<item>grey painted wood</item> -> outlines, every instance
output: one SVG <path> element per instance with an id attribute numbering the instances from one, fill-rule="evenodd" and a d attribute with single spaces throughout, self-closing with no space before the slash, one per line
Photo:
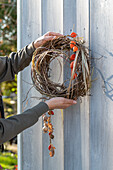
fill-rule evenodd
<path id="1" fill-rule="evenodd" d="M 63 30 L 63 0 L 56 0 L 58 1 L 52 0 L 53 1 L 49 0 L 43 0 L 42 3 L 42 32 L 44 33 L 48 31 L 52 31 L 59 32 L 61 33 Z"/>
<path id="2" fill-rule="evenodd" d="M 69 170 L 77 169 L 82 170 L 81 150 L 81 130 L 80 125 L 81 127 L 80 118 L 80 106 L 78 101 L 78 104 L 69 108 L 64 111 L 64 169 L 66 170 L 71 169 Z M 64 26 L 63 28 L 64 34 L 70 34 L 71 32 L 76 30 L 76 23 L 77 25 L 76 18 L 76 14 L 77 10 L 76 5 L 77 2 L 73 0 L 71 3 L 69 1 L 65 0 L 64 3 L 64 12 L 63 10 L 64 16 Z M 67 67 L 64 67 L 64 79 L 66 79 L 67 78 L 67 74 L 65 74 Z M 73 31 L 73 28 L 73 24 L 75 24 L 75 27 Z"/>
<path id="3" fill-rule="evenodd" d="M 80 111 L 81 133 L 81 148 L 82 170 L 90 170 L 89 165 L 90 165 L 89 144 L 89 136 L 90 138 L 89 129 L 89 96 L 85 96 L 87 97 L 82 98 L 82 102 L 80 104 Z M 90 24 L 89 19 L 89 0 L 78 0 L 77 3 L 77 32 L 80 37 L 83 37 L 86 42 L 85 46 L 89 46 L 89 28 Z"/>
<path id="4" fill-rule="evenodd" d="M 23 132 L 21 143 L 22 143 L 22 158 L 23 162 L 22 165 L 23 169 L 41 169 L 45 170 L 50 169 L 62 169 L 60 170 L 67 169 L 79 169 L 79 170 L 88 168 L 89 163 L 88 161 L 89 157 L 86 158 L 86 153 L 88 150 L 88 125 L 86 126 L 88 122 L 88 116 L 86 111 L 81 109 L 82 108 L 78 101 L 77 105 L 67 109 L 64 112 L 64 119 L 62 116 L 61 111 L 55 111 L 55 115 L 53 119 L 54 126 L 55 130 L 55 138 L 53 143 L 56 147 L 56 153 L 54 158 L 50 158 L 48 153 L 48 140 L 49 142 L 48 136 L 41 133 L 42 122 L 40 121 L 33 127 Z M 71 4 L 68 0 L 62 1 L 52 1 L 49 0 L 45 1 L 39 2 L 37 7 L 35 1 L 32 6 L 32 1 L 22 1 L 23 8 L 21 9 L 23 14 L 22 19 L 22 46 L 24 46 L 30 42 L 35 36 L 41 33 L 43 34 L 50 30 L 67 34 L 71 33 L 73 28 L 73 24 L 75 24 L 75 29 L 77 32 L 77 29 L 82 32 L 82 29 L 76 27 L 77 23 L 77 10 L 76 5 L 77 1 L 71 1 Z M 29 84 L 25 86 L 25 82 L 22 82 L 22 89 L 23 99 L 24 99 L 29 88 Z M 56 62 L 54 73 L 52 77 L 54 81 L 59 76 L 57 63 Z M 28 68 L 22 72 L 22 78 L 25 77 L 28 81 L 28 71 L 30 74 L 30 68 Z M 26 109 L 34 104 L 34 103 L 29 102 Z M 87 38 L 87 32 L 84 30 L 85 34 L 81 34 L 82 36 L 85 35 Z M 82 104 L 86 106 L 87 104 L 86 99 Z M 66 68 L 64 68 L 64 78 L 65 74 Z M 33 91 L 30 94 L 31 97 L 34 93 Z M 79 22 L 82 26 L 83 21 Z M 85 26 L 87 30 L 87 25 L 85 25 Z M 55 73 L 57 68 L 57 74 Z M 62 81 L 63 76 L 60 80 Z"/>
<path id="5" fill-rule="evenodd" d="M 21 162 L 19 161 L 21 164 L 21 166 L 19 165 L 20 170 L 42 169 L 42 128 L 41 130 L 42 124 L 42 119 L 39 119 L 38 123 L 32 127 L 24 131 L 21 135 L 19 139 L 20 144 L 21 148 L 18 148 L 22 151 L 19 151 L 19 159 L 21 158 Z M 20 22 L 21 22 L 21 29 L 20 27 L 21 33 L 21 43 L 20 41 L 21 48 L 30 43 L 41 35 L 41 1 L 39 0 L 38 1 L 36 0 L 30 1 L 32 0 L 27 0 L 25 1 L 21 0 L 21 10 L 20 8 L 21 21 L 17 21 Z M 19 77 L 21 81 L 21 87 L 20 92 L 22 92 L 22 100 L 24 100 L 26 96 L 28 91 L 31 86 L 23 81 L 24 80 L 30 83 L 31 83 L 31 76 L 30 72 L 31 70 L 31 66 L 29 66 L 23 71 L 22 72 L 20 77 Z M 33 106 L 39 102 L 40 101 L 34 100 L 36 99 L 32 99 L 28 101 L 28 103 L 25 109 L 25 101 L 22 105 L 22 103 L 19 104 L 21 105 L 23 110 L 27 109 Z M 34 90 L 32 89 L 29 94 L 28 98 L 34 96 L 40 96 L 40 94 Z"/>
<path id="6" fill-rule="evenodd" d="M 78 103 L 77 106 L 74 106 L 65 110 L 64 115 L 64 163 L 65 170 L 68 170 L 70 166 L 70 170 L 77 169 L 78 169 L 82 170 L 82 166 L 81 151 L 81 138 L 80 117 L 80 107 Z M 75 111 L 76 108 L 76 113 Z"/>
<path id="7" fill-rule="evenodd" d="M 97 169 L 100 170 L 112 170 L 113 168 L 113 108 L 113 90 L 112 86 L 113 82 L 113 65 L 112 67 L 113 59 L 113 46 L 112 48 L 113 36 L 112 32 L 113 30 L 113 11 L 112 13 L 113 4 L 112 0 L 106 1 L 96 0 L 92 0 L 91 3 L 91 36 L 91 45 L 92 53 L 93 57 L 99 57 L 97 58 L 101 57 L 94 52 L 97 52 L 104 56 L 102 59 L 98 60 L 93 60 L 92 63 L 96 68 L 94 73 L 93 78 L 98 78 L 98 80 L 93 83 L 92 84 L 92 94 L 90 106 L 90 111 L 91 109 L 90 116 L 90 169 L 93 170 Z M 107 81 L 106 82 L 105 93 L 104 95 L 102 87 L 104 85 L 103 80 Z"/>
<path id="8" fill-rule="evenodd" d="M 60 110 L 55 110 L 55 114 L 52 119 L 53 124 L 54 128 L 54 140 L 52 140 L 53 145 L 56 147 L 55 154 L 56 155 L 52 158 L 50 158 L 49 153 L 48 147 L 49 143 L 49 139 L 48 134 L 44 134 L 42 135 L 43 149 L 43 160 L 42 169 L 45 170 L 53 169 L 56 170 L 63 170 L 64 168 L 64 148 L 63 129 L 63 122 L 61 112 Z M 62 30 L 63 22 L 63 1 L 59 0 L 48 0 L 44 1 L 44 0 L 42 2 L 42 17 L 43 15 L 42 24 L 42 34 L 43 34 L 49 31 L 53 31 L 62 33 L 64 31 Z M 51 66 L 52 68 L 52 81 L 57 82 L 58 82 L 59 79 L 60 73 L 61 75 L 60 79 L 59 83 L 63 81 L 63 71 L 62 74 L 60 72 L 60 66 L 56 60 L 55 62 L 53 62 Z M 62 65 L 63 63 L 62 58 L 61 60 L 60 59 Z"/>
<path id="9" fill-rule="evenodd" d="M 79 99 L 77 105 L 69 108 L 64 111 L 64 164 L 65 170 L 69 170 L 67 169 L 74 170 L 89 170 L 89 97 L 84 97 L 86 98 L 82 98 L 82 102 L 79 102 Z M 69 33 L 69 31 L 73 31 L 71 29 L 73 26 L 74 23 L 75 25 L 74 31 L 81 37 L 85 37 L 83 38 L 87 41 L 87 45 L 88 45 L 89 33 L 89 2 L 85 0 L 74 1 L 74 0 L 70 2 L 66 0 L 64 2 L 64 33 L 70 34 Z"/>
<path id="10" fill-rule="evenodd" d="M 97 78 L 97 80 L 92 83 L 91 96 L 83 98 L 81 103 L 78 99 L 78 104 L 65 110 L 62 115 L 60 110 L 55 110 L 55 115 L 52 120 L 54 125 L 55 131 L 54 130 L 55 138 L 52 143 L 55 145 L 56 149 L 55 157 L 51 158 L 50 159 L 48 149 L 49 140 L 48 135 L 42 133 L 42 129 L 43 123 L 41 118 L 35 126 L 23 132 L 19 140 L 21 143 L 21 151 L 19 157 L 21 157 L 22 169 L 18 170 L 29 170 L 34 169 L 47 170 L 51 169 L 58 170 L 113 170 L 113 129 L 113 116 L 112 112 L 113 98 L 113 91 L 112 87 L 113 81 L 113 69 L 112 65 L 113 61 L 113 52 L 112 48 L 113 34 L 112 35 L 113 24 L 112 20 L 113 16 L 112 10 L 113 6 L 112 0 L 93 0 L 89 2 L 88 0 L 70 0 L 72 1 L 64 0 L 41 0 L 28 0 L 22 1 L 21 14 L 21 36 L 20 45 L 23 47 L 42 34 L 48 31 L 54 31 L 66 34 L 72 33 L 71 32 L 75 23 L 74 31 L 78 33 L 78 35 L 83 37 L 87 41 L 87 45 L 90 43 L 91 52 L 93 57 L 101 57 L 97 53 L 105 56 L 99 60 L 95 59 L 92 60 L 92 64 L 95 68 L 93 79 Z M 30 86 L 21 80 L 24 79 L 29 82 L 30 72 L 30 67 L 23 71 L 20 77 L 22 84 L 21 90 L 22 94 L 22 99 L 24 99 Z M 59 76 L 59 69 L 56 62 L 51 65 L 54 69 L 52 79 L 56 82 Z M 27 105 L 26 109 L 34 105 L 39 101 L 30 100 Z M 66 78 L 67 69 L 65 66 L 60 81 Z M 28 96 L 33 96 L 37 92 L 33 89 Z M 38 97 L 39 93 L 37 93 Z"/>

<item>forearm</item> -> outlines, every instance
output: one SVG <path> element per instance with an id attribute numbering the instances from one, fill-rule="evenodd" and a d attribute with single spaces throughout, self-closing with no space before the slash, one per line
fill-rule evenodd
<path id="1" fill-rule="evenodd" d="M 13 116 L 7 119 L 0 119 L 0 144 L 1 144 L 7 141 L 8 140 L 9 140 L 24 130 L 30 127 L 35 124 L 38 120 L 38 119 L 41 115 L 49 110 L 48 105 L 46 103 L 42 102 L 40 102 L 40 103 L 31 109 L 30 109 L 26 111 L 21 114 Z"/>
<path id="2" fill-rule="evenodd" d="M 35 48 L 32 42 L 31 44 L 30 44 L 22 49 L 16 53 L 12 52 L 9 56 L 10 60 L 11 59 L 14 72 L 16 74 L 20 71 L 22 70 L 29 65 L 32 59 L 33 52 L 35 51 Z"/>
<path id="3" fill-rule="evenodd" d="M 33 52 L 35 51 L 35 48 L 32 42 L 31 44 L 25 47 L 21 50 L 16 53 L 12 52 L 9 56 L 10 57 L 0 57 L 0 68 L 1 66 L 0 73 L 0 82 L 6 81 L 8 80 L 12 80 L 14 79 L 14 75 L 18 73 L 18 72 L 22 70 L 29 65 L 32 59 Z"/>

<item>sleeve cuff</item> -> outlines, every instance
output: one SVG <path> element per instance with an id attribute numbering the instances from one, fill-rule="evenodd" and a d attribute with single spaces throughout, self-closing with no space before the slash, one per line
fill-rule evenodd
<path id="1" fill-rule="evenodd" d="M 49 109 L 48 105 L 44 102 L 40 102 L 40 103 L 32 108 L 33 112 L 38 113 L 38 117 L 39 117 L 48 111 Z"/>
<path id="2" fill-rule="evenodd" d="M 33 42 L 27 46 L 27 50 L 26 50 L 28 55 L 31 56 L 33 55 L 33 53 L 36 49 L 34 46 L 34 42 Z"/>

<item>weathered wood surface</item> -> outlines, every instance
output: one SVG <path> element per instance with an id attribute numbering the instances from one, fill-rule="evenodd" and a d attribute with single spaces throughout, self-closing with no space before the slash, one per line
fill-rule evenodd
<path id="1" fill-rule="evenodd" d="M 22 170 L 33 170 L 38 169 L 42 170 L 42 128 L 41 130 L 42 124 L 42 119 L 40 118 L 37 124 L 36 124 L 32 127 L 24 131 L 21 135 L 19 141 L 19 155 L 20 153 L 19 158 L 21 159 L 21 163 L 19 165 L 19 169 Z M 20 0 L 21 8 L 20 6 L 20 11 L 21 19 L 20 17 L 21 22 L 21 26 L 18 31 L 21 33 L 21 40 L 20 44 L 21 44 L 20 48 L 21 48 L 27 45 L 41 35 L 41 0 L 32 0 L 34 1 L 29 0 L 23 1 L 25 0 Z M 22 96 L 20 105 L 24 108 L 27 101 L 23 103 L 22 102 L 26 97 L 28 91 L 31 86 L 23 81 L 24 80 L 29 83 L 31 83 L 31 76 L 30 71 L 31 67 L 32 66 L 28 67 L 20 74 L 23 74 L 19 77 L 21 81 L 21 85 L 20 90 L 22 94 Z M 33 106 L 39 102 L 39 101 L 34 99 L 30 99 L 24 110 L 29 108 Z M 28 98 L 34 96 L 40 96 L 40 95 L 37 91 L 32 89 L 29 94 L 28 97 Z"/>
<path id="2" fill-rule="evenodd" d="M 98 79 L 93 83 L 92 84 L 92 95 L 90 105 L 90 160 L 90 169 L 93 170 L 97 169 L 100 170 L 112 170 L 113 168 L 113 63 L 113 45 L 112 47 L 113 41 L 113 11 L 112 13 L 113 5 L 113 1 L 111 0 L 107 1 L 101 0 L 92 0 L 91 3 L 91 7 L 90 11 L 91 11 L 90 21 L 91 25 L 90 24 L 91 35 L 90 40 L 91 38 L 91 45 L 92 53 L 93 57 L 98 57 L 96 58 L 102 57 L 96 53 L 98 53 L 104 56 L 99 60 L 92 60 L 92 63 L 95 67 L 96 68 L 94 72 L 93 79 L 96 78 Z M 103 90 L 102 86 L 104 86 L 104 80 L 105 82 L 105 87 Z M 105 90 L 106 93 L 102 92 Z"/>
<path id="3" fill-rule="evenodd" d="M 55 136 L 53 142 L 52 142 L 53 144 L 56 148 L 55 152 L 55 156 L 52 158 L 49 157 L 49 152 L 48 148 L 49 142 L 49 138 L 47 134 L 43 134 L 43 162 L 42 166 L 43 170 L 51 169 L 58 170 L 59 169 L 63 170 L 64 168 L 64 149 L 63 142 L 64 144 L 63 137 L 63 122 L 61 112 L 60 110 L 55 110 L 55 114 L 52 119 L 53 124 L 54 128 L 54 134 Z M 49 31 L 53 31 L 62 33 L 62 29 L 63 23 L 62 24 L 63 18 L 63 11 L 62 6 L 63 1 L 61 0 L 48 0 L 42 2 L 42 17 L 43 15 L 42 24 L 42 34 L 43 34 Z M 58 62 L 57 61 L 52 63 L 52 70 L 53 68 L 52 75 L 52 81 L 58 82 L 58 81 L 60 74 L 60 66 Z M 63 77 L 61 75 L 60 82 L 64 81 L 63 80 Z M 62 61 L 61 62 L 62 64 Z M 63 73 L 62 74 L 63 76 Z"/>
<path id="4" fill-rule="evenodd" d="M 81 101 L 83 102 L 79 102 L 79 99 L 77 105 L 69 108 L 64 111 L 64 164 L 65 170 L 89 170 L 89 99 L 90 98 L 86 97 Z M 85 0 L 86 1 L 82 0 L 74 1 L 76 0 L 71 1 L 65 0 L 64 3 L 64 32 L 65 34 L 69 34 L 74 24 L 74 29 L 73 31 L 77 32 L 79 36 L 83 37 L 88 43 L 89 37 L 89 1 Z"/>
<path id="5" fill-rule="evenodd" d="M 77 105 L 66 109 L 62 115 L 60 110 L 55 110 L 55 115 L 53 118 L 53 122 L 55 130 L 55 138 L 52 143 L 56 146 L 56 153 L 54 158 L 50 159 L 48 152 L 48 146 L 49 140 L 48 135 L 42 133 L 42 119 L 40 119 L 36 125 L 22 133 L 19 139 L 19 160 L 21 163 L 20 170 L 39 170 L 79 170 L 113 170 L 113 120 L 112 108 L 113 102 L 113 91 L 112 87 L 113 81 L 113 69 L 112 65 L 113 59 L 112 45 L 113 37 L 112 31 L 113 27 L 113 21 L 112 23 L 113 14 L 112 10 L 113 6 L 112 0 L 93 0 L 89 2 L 88 0 L 74 0 L 70 1 L 66 0 L 31 0 L 17 0 L 21 2 L 21 6 L 20 10 L 21 16 L 18 20 L 21 20 L 21 25 L 18 31 L 21 33 L 21 38 L 17 41 L 21 42 L 19 48 L 23 47 L 39 36 L 49 31 L 54 31 L 66 34 L 72 33 L 73 25 L 75 25 L 74 29 L 78 34 L 86 40 L 92 50 L 92 57 L 102 57 L 96 53 L 98 53 L 105 56 L 99 60 L 92 58 L 92 67 L 94 64 L 95 70 L 93 75 L 93 79 L 98 78 L 92 84 L 91 96 L 83 98 L 81 103 L 79 100 Z M 21 84 L 22 100 L 24 100 L 28 90 L 31 86 L 22 81 L 23 77 L 27 81 L 31 82 L 30 77 L 30 67 L 22 72 L 19 78 Z M 54 64 L 54 73 L 52 78 L 56 81 L 55 77 L 59 78 L 59 70 L 56 63 Z M 34 105 L 39 101 L 30 100 L 26 109 Z M 65 67 L 61 77 L 61 81 L 66 78 Z M 36 95 L 36 91 L 31 89 L 29 96 L 33 96 Z M 106 93 L 102 93 L 104 89 Z M 39 93 L 37 93 L 38 97 Z"/>

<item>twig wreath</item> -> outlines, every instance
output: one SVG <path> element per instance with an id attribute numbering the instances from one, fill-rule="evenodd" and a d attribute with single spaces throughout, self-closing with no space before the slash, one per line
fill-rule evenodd
<path id="1" fill-rule="evenodd" d="M 71 35 L 63 36 L 48 42 L 47 42 L 42 46 L 35 51 L 32 60 L 32 66 L 31 75 L 34 87 L 42 94 L 50 98 L 55 97 L 63 97 L 71 99 L 76 99 L 81 96 L 83 96 L 82 97 L 86 95 L 90 88 L 91 81 L 90 70 L 90 66 L 89 51 L 87 47 L 85 47 L 83 39 L 78 37 L 76 33 L 72 32 Z M 64 59 L 63 60 L 63 64 L 59 61 L 61 68 L 62 69 L 63 69 L 65 64 L 70 67 L 66 67 L 66 69 L 69 68 L 68 70 L 70 74 L 69 78 L 62 83 L 57 83 L 51 80 L 50 72 L 52 72 L 52 68 L 50 68 L 50 65 L 53 60 L 58 60 L 59 57 Z M 49 116 L 48 117 L 45 113 L 43 116 L 44 125 L 43 130 L 44 134 L 49 132 L 50 144 L 48 148 L 50 152 L 49 153 L 50 156 L 53 157 L 55 153 L 54 149 L 56 148 L 52 145 L 51 141 L 54 137 L 53 132 L 54 128 L 51 122 L 51 116 L 55 114 L 54 113 L 53 111 L 48 111 Z"/>
<path id="2" fill-rule="evenodd" d="M 31 75 L 34 86 L 40 93 L 49 97 L 49 98 L 56 97 L 63 97 L 73 99 L 77 98 L 81 96 L 83 96 L 82 97 L 86 95 L 90 87 L 90 65 L 88 48 L 84 46 L 84 42 L 81 38 L 77 37 L 76 38 L 76 33 L 66 36 L 60 37 L 46 43 L 41 47 L 36 49 L 33 56 L 32 62 L 32 66 Z M 50 73 L 51 69 L 50 68 L 50 64 L 52 61 L 57 59 L 59 57 L 63 58 L 65 64 L 70 64 L 70 66 L 69 70 L 71 74 L 70 75 L 70 80 L 68 81 L 68 85 L 69 86 L 65 85 L 66 79 L 64 83 L 57 83 L 53 82 L 50 78 Z M 72 53 L 72 55 L 71 56 L 68 54 Z M 63 67 L 62 63 L 60 67 Z"/>

